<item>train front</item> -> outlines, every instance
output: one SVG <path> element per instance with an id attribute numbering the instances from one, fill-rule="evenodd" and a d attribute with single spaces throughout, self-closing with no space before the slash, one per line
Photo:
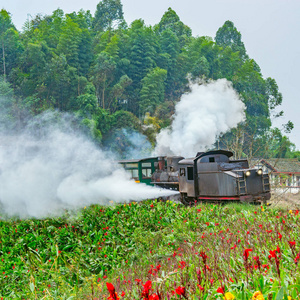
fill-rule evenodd
<path id="1" fill-rule="evenodd" d="M 263 174 L 262 170 L 250 169 L 247 160 L 230 160 L 229 158 L 233 156 L 232 152 L 224 150 L 215 150 L 203 153 L 198 153 L 195 158 L 185 159 L 179 162 L 179 186 L 183 202 L 188 203 L 195 200 L 200 201 L 220 202 L 227 201 L 237 201 L 253 203 L 264 203 L 270 199 L 270 186 L 268 174 Z"/>
<path id="2" fill-rule="evenodd" d="M 270 185 L 269 178 L 268 174 L 264 174 L 262 169 L 244 169 L 242 170 L 233 170 L 237 175 L 236 179 L 237 187 L 237 191 L 241 201 L 244 202 L 256 202 L 267 203 L 265 202 L 271 198 L 270 190 Z"/>

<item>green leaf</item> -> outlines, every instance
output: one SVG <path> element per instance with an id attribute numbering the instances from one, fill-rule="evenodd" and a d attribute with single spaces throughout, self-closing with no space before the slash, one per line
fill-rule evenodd
<path id="1" fill-rule="evenodd" d="M 284 296 L 284 287 L 281 287 L 281 288 L 277 294 L 275 300 L 282 300 Z"/>
<path id="2" fill-rule="evenodd" d="M 33 294 L 35 288 L 33 283 L 31 281 L 30 285 L 30 289 Z"/>
<path id="3" fill-rule="evenodd" d="M 259 279 L 259 282 L 261 290 L 265 289 L 264 288 L 264 279 L 262 275 Z"/>

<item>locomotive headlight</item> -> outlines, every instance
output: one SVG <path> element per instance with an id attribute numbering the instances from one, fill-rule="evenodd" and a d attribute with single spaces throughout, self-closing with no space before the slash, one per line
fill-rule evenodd
<path id="1" fill-rule="evenodd" d="M 262 175 L 263 172 L 262 169 L 258 169 L 257 172 L 258 175 Z"/>
<path id="2" fill-rule="evenodd" d="M 251 175 L 251 172 L 250 171 L 246 171 L 245 173 L 245 177 L 246 175 L 247 177 Z"/>

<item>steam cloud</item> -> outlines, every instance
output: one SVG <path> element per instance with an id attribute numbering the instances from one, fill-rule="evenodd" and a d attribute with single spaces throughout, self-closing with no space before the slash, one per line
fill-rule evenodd
<path id="1" fill-rule="evenodd" d="M 232 128 L 245 119 L 245 113 L 244 115 L 245 106 L 232 86 L 230 82 L 225 79 L 221 79 L 207 84 L 200 85 L 196 84 L 191 85 L 191 92 L 183 95 L 179 103 L 176 105 L 174 119 L 170 128 L 162 130 L 157 137 L 157 145 L 154 151 L 155 155 L 181 155 L 185 157 L 194 157 L 198 151 L 202 151 L 213 144 L 218 136 Z"/>
<path id="2" fill-rule="evenodd" d="M 94 204 L 107 205 L 110 201 L 119 202 L 127 202 L 131 200 L 139 201 L 145 199 L 171 195 L 178 193 L 172 191 L 159 189 L 142 184 L 136 184 L 125 170 L 115 163 L 110 155 L 100 149 L 76 130 L 71 129 L 72 117 L 52 112 L 48 112 L 30 122 L 21 134 L 15 135 L 0 132 L 0 210 L 4 211 L 8 216 L 31 217 L 39 218 L 61 214 L 66 209 L 75 209 Z"/>

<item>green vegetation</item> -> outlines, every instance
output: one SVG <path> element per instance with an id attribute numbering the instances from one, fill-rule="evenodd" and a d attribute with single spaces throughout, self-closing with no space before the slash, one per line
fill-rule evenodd
<path id="1" fill-rule="evenodd" d="M 14 128 L 26 121 L 24 114 L 29 111 L 33 116 L 49 109 L 56 109 L 76 113 L 83 125 L 89 129 L 92 137 L 104 144 L 120 128 L 131 128 L 146 135 L 151 143 L 155 144 L 155 136 L 160 129 L 169 125 L 176 104 L 183 93 L 189 91 L 188 78 L 193 81 L 225 78 L 231 81 L 246 106 L 246 121 L 236 129 L 220 137 L 218 145 L 235 151 L 238 156 L 259 157 L 299 157 L 299 153 L 295 152 L 295 147 L 284 134 L 293 128 L 291 121 L 280 129 L 271 129 L 271 122 L 273 118 L 282 116 L 283 112 L 278 112 L 278 107 L 282 102 L 282 96 L 274 79 L 270 78 L 263 78 L 260 68 L 256 62 L 248 56 L 241 34 L 229 20 L 216 33 L 215 40 L 206 36 L 194 37 L 190 28 L 182 22 L 176 12 L 170 8 L 165 13 L 158 24 L 148 27 L 141 18 L 128 25 L 124 19 L 121 0 L 102 0 L 98 5 L 94 16 L 88 11 L 81 10 L 66 15 L 60 8 L 46 16 L 37 15 L 25 23 L 22 32 L 17 31 L 13 24 L 9 13 L 2 8 L 0 15 L 0 86 L 1 110 L 5 111 L 4 116 L 6 126 Z M 154 120 L 157 125 L 150 130 L 144 123 L 145 116 Z M 116 112 L 122 115 L 122 123 L 116 116 Z M 17 125 L 11 124 L 13 119 L 17 120 Z"/>
<path id="2" fill-rule="evenodd" d="M 223 299 L 222 293 L 230 293 L 237 299 L 249 299 L 257 290 L 267 299 L 287 299 L 287 295 L 297 300 L 300 293 L 299 211 L 286 211 L 265 207 L 236 204 L 222 206 L 209 204 L 187 207 L 173 202 L 146 201 L 141 203 L 134 203 L 107 207 L 95 206 L 75 212 L 66 212 L 63 217 L 43 220 L 0 220 L 0 282 L 0 299 L 107 299 L 109 293 L 106 287 L 107 282 L 113 284 L 120 299 L 139 299 L 145 288 L 145 283 L 150 280 L 153 287 L 149 291 L 153 299 Z"/>

